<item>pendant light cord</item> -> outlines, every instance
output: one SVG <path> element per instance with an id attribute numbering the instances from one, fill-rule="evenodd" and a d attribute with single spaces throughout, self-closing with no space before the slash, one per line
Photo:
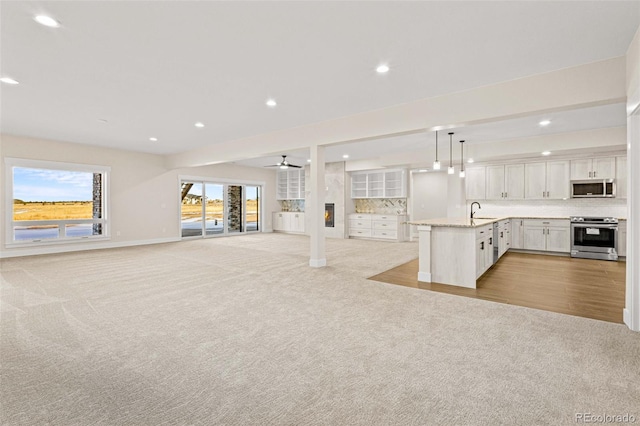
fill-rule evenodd
<path id="1" fill-rule="evenodd" d="M 452 137 L 454 133 L 452 132 L 449 133 L 450 139 L 450 162 L 449 167 L 453 167 L 452 156 Z"/>

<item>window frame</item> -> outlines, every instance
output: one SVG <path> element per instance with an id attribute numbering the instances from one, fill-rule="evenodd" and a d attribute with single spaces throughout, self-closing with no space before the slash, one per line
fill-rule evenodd
<path id="1" fill-rule="evenodd" d="M 107 166 L 39 160 L 5 157 L 4 161 L 5 169 L 4 182 L 5 196 L 5 248 L 32 246 L 42 246 L 75 243 L 87 243 L 99 240 L 110 240 L 110 223 L 109 219 L 110 203 L 110 186 L 109 182 L 111 167 Z M 24 168 L 93 173 L 102 173 L 102 219 L 73 219 L 26 221 L 14 221 L 14 172 L 15 167 Z M 57 225 L 59 234 L 57 238 L 37 240 L 14 240 L 14 227 L 23 225 Z M 102 224 L 102 234 L 78 237 L 69 237 L 65 236 L 66 225 L 79 224 L 97 224 Z"/>

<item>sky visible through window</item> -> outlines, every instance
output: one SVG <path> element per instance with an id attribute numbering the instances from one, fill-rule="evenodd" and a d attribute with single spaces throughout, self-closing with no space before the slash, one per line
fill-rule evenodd
<path id="1" fill-rule="evenodd" d="M 93 174 L 89 172 L 70 171 L 47 169 L 40 169 L 13 167 L 13 198 L 28 202 L 83 201 L 91 201 L 93 197 Z"/>

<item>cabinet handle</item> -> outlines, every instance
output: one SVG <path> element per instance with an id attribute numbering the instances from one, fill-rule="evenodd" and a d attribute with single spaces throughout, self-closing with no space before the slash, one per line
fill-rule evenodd
<path id="1" fill-rule="evenodd" d="M 484 240 L 483 242 L 482 240 L 480 249 L 483 250 L 484 250 Z"/>
<path id="2" fill-rule="evenodd" d="M 545 196 L 545 191 L 543 191 L 543 199 Z"/>
<path id="3" fill-rule="evenodd" d="M 489 245 L 492 245 L 492 240 L 493 240 L 492 236 L 489 240 Z"/>
<path id="4" fill-rule="evenodd" d="M 503 238 L 503 232 L 500 232 L 500 238 Z"/>
<path id="5" fill-rule="evenodd" d="M 596 177 L 597 175 L 597 171 L 594 171 L 593 173 L 593 177 Z"/>
<path id="6" fill-rule="evenodd" d="M 589 174 L 589 178 L 593 177 L 592 176 L 592 172 L 590 170 Z"/>
<path id="7" fill-rule="evenodd" d="M 505 198 L 508 198 L 508 194 L 509 193 L 505 192 Z"/>

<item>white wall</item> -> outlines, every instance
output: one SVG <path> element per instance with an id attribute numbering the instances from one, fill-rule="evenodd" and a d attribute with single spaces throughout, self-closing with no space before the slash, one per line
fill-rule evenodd
<path id="1" fill-rule="evenodd" d="M 278 209 L 275 194 L 275 171 L 226 164 L 170 170 L 166 168 L 162 156 L 62 142 L 5 135 L 0 135 L 1 168 L 0 173 L 0 199 L 2 203 L 2 228 L 0 234 L 1 256 L 10 256 L 124 245 L 129 245 L 176 240 L 180 238 L 179 216 L 179 175 L 198 176 L 209 179 L 219 178 L 265 182 L 263 197 L 265 204 L 265 213 Z M 77 244 L 60 244 L 36 248 L 6 248 L 6 236 L 5 217 L 12 212 L 6 211 L 4 176 L 4 157 L 110 166 L 110 189 L 109 221 L 112 239 L 108 242 L 85 242 Z M 263 218 L 264 229 L 271 230 L 271 214 L 266 214 Z"/>
<path id="2" fill-rule="evenodd" d="M 448 176 L 446 172 L 442 173 L 435 173 L 412 173 L 411 190 L 411 196 L 410 200 L 411 206 L 409 213 L 412 220 L 417 220 L 446 217 L 448 209 Z"/>
<path id="3" fill-rule="evenodd" d="M 594 216 L 608 216 L 627 219 L 627 201 L 624 199 L 590 199 L 546 200 L 512 200 L 508 201 L 480 200 L 481 208 L 476 215 L 476 217 L 489 217 L 512 216 L 527 217 L 525 216 L 540 217 L 567 217 L 575 215 Z M 467 206 L 468 213 L 470 203 Z"/>
<path id="4" fill-rule="evenodd" d="M 628 185 L 629 197 L 628 201 L 627 254 L 626 300 L 623 318 L 628 327 L 636 331 L 640 331 L 640 170 L 638 166 L 640 162 L 640 112 L 637 108 L 640 103 L 640 28 L 636 34 L 630 46 L 626 56 L 627 110 L 629 114 L 628 123 L 627 155 L 628 159 Z"/>

